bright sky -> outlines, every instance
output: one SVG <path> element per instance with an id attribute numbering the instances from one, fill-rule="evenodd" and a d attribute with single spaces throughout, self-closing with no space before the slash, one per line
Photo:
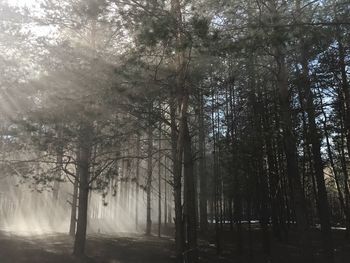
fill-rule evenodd
<path id="1" fill-rule="evenodd" d="M 29 7 L 37 5 L 42 1 L 40 0 L 7 0 L 11 5 L 22 6 L 27 6 Z"/>
<path id="2" fill-rule="evenodd" d="M 31 12 L 35 12 L 40 13 L 40 5 L 42 2 L 42 0 L 7 0 L 8 3 L 13 6 L 23 7 L 27 7 Z M 53 33 L 54 29 L 53 27 L 45 26 L 33 26 L 29 29 L 37 36 L 43 36 L 48 35 Z"/>

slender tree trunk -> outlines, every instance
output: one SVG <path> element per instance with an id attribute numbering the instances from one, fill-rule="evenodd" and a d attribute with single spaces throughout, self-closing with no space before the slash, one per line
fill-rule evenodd
<path id="1" fill-rule="evenodd" d="M 330 210 L 328 201 L 327 196 L 327 192 L 324 177 L 324 171 L 323 173 L 324 166 L 323 161 L 321 155 L 321 139 L 316 124 L 316 117 L 313 92 L 312 92 L 308 74 L 309 70 L 307 62 L 306 56 L 304 53 L 302 56 L 302 73 L 303 85 L 306 92 L 307 112 L 309 125 L 311 146 L 312 152 L 314 169 L 317 186 L 318 209 L 321 225 L 321 230 L 323 234 L 323 248 L 328 261 L 328 262 L 332 262 L 334 257 L 332 235 L 331 231 Z M 303 54 L 305 51 L 306 46 L 303 46 Z"/>
<path id="2" fill-rule="evenodd" d="M 280 180 L 278 171 L 277 170 L 277 162 L 275 153 L 273 147 L 273 140 L 269 132 L 271 129 L 268 117 L 268 111 L 264 115 L 264 137 L 266 146 L 266 150 L 268 169 L 268 175 L 270 186 L 270 193 L 271 211 L 272 229 L 275 236 L 279 241 L 282 241 L 282 237 L 281 232 L 279 216 L 279 210 L 281 199 L 279 180 Z"/>
<path id="3" fill-rule="evenodd" d="M 92 126 L 88 124 L 83 124 L 81 128 L 79 141 L 80 157 L 78 161 L 79 171 L 79 193 L 78 212 L 77 229 L 75 237 L 74 248 L 73 254 L 78 257 L 84 256 L 86 238 L 87 220 L 88 201 L 89 191 L 89 170 L 91 154 L 92 127 Z"/>
<path id="4" fill-rule="evenodd" d="M 184 130 L 185 128 L 184 141 L 184 170 L 185 196 L 185 213 L 186 225 L 187 241 L 188 247 L 185 256 L 187 262 L 194 263 L 198 262 L 197 234 L 197 229 L 196 206 L 196 199 L 195 201 L 196 194 L 194 172 L 194 167 L 192 151 L 191 146 L 191 139 L 188 125 L 186 119 Z"/>
<path id="5" fill-rule="evenodd" d="M 303 85 L 297 85 L 299 102 L 302 110 L 301 115 L 303 132 L 302 135 L 304 139 L 303 151 L 302 172 L 302 182 L 303 190 L 305 193 L 306 183 L 307 183 L 306 179 L 309 178 L 311 179 L 314 198 L 315 198 L 316 206 L 318 206 L 318 202 L 316 186 L 315 179 L 314 169 L 312 169 L 313 165 L 312 153 L 310 145 L 311 143 L 310 138 L 311 138 L 307 120 L 307 114 L 306 112 L 307 108 L 307 104 L 305 100 L 305 91 Z M 310 220 L 310 223 L 313 223 L 313 216 L 312 209 L 313 207 L 310 200 L 310 204 L 309 206 L 311 211 L 309 216 Z M 296 72 L 300 74 L 300 70 L 296 64 Z"/>
<path id="6" fill-rule="evenodd" d="M 297 230 L 299 237 L 299 243 L 302 254 L 304 257 L 305 262 L 307 262 L 310 255 L 309 246 L 309 228 L 307 218 L 307 211 L 305 197 L 302 188 L 299 171 L 296 147 L 296 141 L 294 133 L 294 127 L 292 121 L 292 112 L 290 107 L 290 103 L 288 83 L 288 76 L 284 54 L 283 48 L 283 44 L 275 46 L 275 56 L 278 68 L 277 75 L 277 86 L 279 91 L 280 107 L 280 111 L 283 133 L 283 141 L 287 164 L 287 173 L 291 189 L 296 217 L 297 225 Z"/>
<path id="7" fill-rule="evenodd" d="M 152 162 L 153 146 L 153 130 L 150 122 L 149 121 L 148 134 L 148 142 L 147 171 L 147 181 L 146 186 L 147 202 L 147 206 L 146 211 L 147 209 L 146 220 L 146 235 L 151 235 L 152 226 L 151 213 L 151 208 L 152 178 L 152 174 L 153 166 L 152 168 L 153 160 Z"/>
<path id="8" fill-rule="evenodd" d="M 206 233 L 208 228 L 207 204 L 207 175 L 205 165 L 205 139 L 204 116 L 204 98 L 202 94 L 200 95 L 199 122 L 199 169 L 200 191 L 200 196 L 199 200 L 200 210 L 200 229 L 202 233 Z"/>
<path id="9" fill-rule="evenodd" d="M 259 195 L 260 217 L 260 222 L 262 233 L 262 242 L 263 252 L 265 256 L 265 261 L 268 262 L 271 255 L 270 246 L 270 242 L 268 226 L 269 221 L 268 206 L 268 185 L 266 172 L 264 166 L 264 147 L 263 126 L 262 115 L 265 110 L 262 104 L 259 100 L 258 102 L 258 97 L 262 98 L 263 95 L 261 89 L 257 87 L 255 77 L 255 67 L 254 62 L 253 53 L 250 53 L 248 61 L 248 68 L 250 73 L 249 84 L 251 91 L 249 96 L 249 100 L 251 104 L 253 112 L 253 128 L 255 133 L 254 138 L 254 154 L 256 159 L 255 163 L 258 182 Z"/>
<path id="10" fill-rule="evenodd" d="M 56 163 L 57 172 L 56 177 L 54 181 L 53 190 L 53 196 L 54 200 L 58 201 L 59 194 L 60 182 L 62 173 L 63 157 L 63 153 L 62 134 L 62 129 L 58 124 L 57 127 L 57 137 L 58 143 L 56 152 L 57 152 L 56 160 L 57 164 Z"/>
<path id="11" fill-rule="evenodd" d="M 347 77 L 346 61 L 345 60 L 346 56 L 345 53 L 345 49 L 343 45 L 342 37 L 341 35 L 340 28 L 337 28 L 337 38 L 339 54 L 339 63 L 341 74 L 342 85 L 342 89 L 345 105 L 345 118 L 346 139 L 346 143 L 348 151 L 348 156 L 350 159 L 350 90 L 349 83 Z"/>
<path id="12" fill-rule="evenodd" d="M 167 174 L 168 174 L 167 168 L 168 170 L 167 162 L 167 158 L 165 155 L 164 160 L 164 223 L 165 227 L 166 227 L 168 223 L 172 223 L 168 221 L 168 185 L 167 187 L 168 182 L 168 178 Z"/>
<path id="13" fill-rule="evenodd" d="M 162 201 L 161 186 L 161 162 L 162 154 L 161 156 L 162 138 L 162 124 L 160 121 L 159 126 L 159 131 L 158 150 L 158 237 L 161 237 L 161 227 L 162 221 L 161 223 L 162 215 L 161 217 L 162 213 L 161 205 Z"/>
<path id="14" fill-rule="evenodd" d="M 183 262 L 182 261 L 182 255 L 184 248 L 184 235 L 183 231 L 182 210 L 182 165 L 182 150 L 177 147 L 182 145 L 178 145 L 178 136 L 179 131 L 177 131 L 176 118 L 176 107 L 175 102 L 176 101 L 172 100 L 170 105 L 171 115 L 171 138 L 172 148 L 173 170 L 173 184 L 174 192 L 175 214 L 174 222 L 175 224 L 175 238 L 177 259 L 179 263 Z"/>
<path id="15" fill-rule="evenodd" d="M 345 216 L 346 228 L 346 234 L 348 237 L 349 233 L 349 225 L 350 227 L 349 220 L 349 210 L 344 199 L 344 198 L 341 187 L 338 171 L 334 161 L 333 154 L 331 147 L 327 124 L 327 119 L 328 119 L 325 111 L 323 107 L 323 103 L 321 98 L 321 105 L 323 117 L 324 118 L 323 123 L 323 129 L 325 134 L 327 149 L 328 157 L 332 170 L 337 189 L 339 202 Z M 346 189 L 347 187 L 345 186 L 345 192 L 349 190 L 350 189 Z"/>
<path id="16" fill-rule="evenodd" d="M 136 230 L 138 230 L 138 224 L 139 218 L 138 220 L 139 207 L 138 209 L 139 203 L 139 186 L 140 168 L 140 137 L 139 133 L 137 133 L 136 144 L 136 157 L 137 155 L 136 162 L 136 177 L 135 188 L 136 186 L 135 192 L 136 190 L 135 197 L 136 201 L 135 202 L 135 222 Z"/>
<path id="17" fill-rule="evenodd" d="M 219 215 L 220 211 L 219 202 L 219 173 L 218 165 L 219 166 L 218 159 L 219 161 L 217 141 L 218 133 L 216 129 L 215 106 L 216 100 L 215 94 L 213 89 L 211 96 L 212 96 L 211 107 L 212 131 L 213 135 L 213 178 L 214 182 L 213 183 L 213 210 L 214 214 L 212 218 L 215 220 L 215 233 L 216 251 L 218 255 L 222 253 L 221 241 L 220 220 Z"/>
<path id="18" fill-rule="evenodd" d="M 177 117 L 179 123 L 173 127 L 172 133 L 175 135 L 176 141 L 174 164 L 174 190 L 175 212 L 175 238 L 177 258 L 178 262 L 182 262 L 182 255 L 184 248 L 184 242 L 182 214 L 182 189 L 181 185 L 182 175 L 182 165 L 184 145 L 184 135 L 188 109 L 189 99 L 189 88 L 186 84 L 186 79 L 187 69 L 189 61 L 188 61 L 186 49 L 184 49 L 185 43 L 185 37 L 183 27 L 182 12 L 182 8 L 180 0 L 171 0 L 171 12 L 174 19 L 176 27 L 175 31 L 176 33 L 176 49 L 175 53 L 176 61 L 176 84 L 173 103 L 177 100 L 178 108 L 178 112 L 175 116 Z M 176 129 L 177 125 L 179 129 Z"/>
<path id="19" fill-rule="evenodd" d="M 254 255 L 253 250 L 253 243 L 252 227 L 251 223 L 252 215 L 251 211 L 252 209 L 252 201 L 250 197 L 248 197 L 247 204 L 247 210 L 248 228 L 248 244 L 249 256 L 250 262 L 253 262 Z"/>
<path id="20" fill-rule="evenodd" d="M 340 140 L 338 144 L 338 150 L 340 161 L 341 170 L 343 175 L 344 195 L 345 193 L 344 199 L 345 197 L 345 207 L 348 212 L 346 212 L 350 215 L 350 194 L 348 180 L 349 182 L 349 174 L 348 170 L 347 161 L 345 150 L 345 136 L 344 132 L 346 132 L 345 130 L 343 121 L 341 117 L 340 118 Z M 346 235 L 348 239 L 350 236 L 350 218 L 349 218 L 346 223 L 347 227 Z M 340 107 L 339 112 L 339 116 L 342 116 L 342 111 Z M 338 105 L 341 107 L 344 105 Z"/>
<path id="21" fill-rule="evenodd" d="M 71 206 L 71 213 L 70 224 L 69 235 L 73 237 L 74 237 L 76 233 L 77 211 L 78 192 L 79 184 L 79 179 L 80 170 L 79 172 L 79 167 L 77 164 L 76 176 L 74 179 L 73 190 Z M 81 159 L 79 158 L 81 157 L 77 156 L 77 160 Z"/>
<path id="22" fill-rule="evenodd" d="M 339 54 L 339 64 L 341 73 L 342 87 L 342 94 L 338 95 L 344 98 L 345 110 L 344 119 L 346 139 L 346 144 L 348 152 L 348 158 L 350 158 L 350 87 L 347 75 L 345 49 L 343 45 L 342 36 L 340 27 L 337 28 L 337 38 Z M 343 167 L 344 175 L 345 197 L 345 201 L 347 212 L 350 215 L 350 199 L 349 182 L 349 178 L 347 169 Z M 349 217 L 346 223 L 347 225 L 347 237 L 350 238 L 350 219 Z M 346 167 L 346 163 L 342 165 Z"/>

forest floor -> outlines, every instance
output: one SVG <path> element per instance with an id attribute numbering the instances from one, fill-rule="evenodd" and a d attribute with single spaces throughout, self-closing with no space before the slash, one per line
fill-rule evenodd
<path id="1" fill-rule="evenodd" d="M 20 236 L 4 232 L 0 232 L 0 263 L 102 263 L 170 263 L 175 262 L 174 247 L 174 239 L 166 237 L 159 238 L 155 236 L 151 237 L 146 237 L 142 235 L 128 233 L 116 235 L 104 235 L 100 234 L 92 235 L 88 237 L 86 250 L 87 258 L 81 261 L 76 260 L 71 254 L 72 252 L 73 241 L 69 236 L 61 234 L 56 234 L 32 236 Z M 261 232 L 257 230 L 252 232 L 252 245 L 251 249 L 244 245 L 244 254 L 240 256 L 233 252 L 236 251 L 232 235 L 227 231 L 223 236 L 223 252 L 219 257 L 216 253 L 216 249 L 213 240 L 214 236 L 209 237 L 209 242 L 205 241 L 200 241 L 200 263 L 238 263 L 253 262 L 255 263 L 266 262 L 263 257 L 260 239 L 261 239 Z M 282 263 L 300 262 L 296 252 L 296 247 L 292 240 L 287 243 L 280 243 L 272 242 L 271 246 L 272 254 L 271 262 Z M 349 262 L 350 254 L 350 243 L 345 242 L 344 231 L 335 231 L 334 234 L 336 247 L 335 254 L 337 263 L 342 263 Z M 320 247 L 318 234 L 316 231 L 313 240 L 311 243 L 314 248 L 314 262 L 323 262 L 321 253 L 318 247 Z M 245 238 L 245 245 L 247 240 L 247 235 Z"/>

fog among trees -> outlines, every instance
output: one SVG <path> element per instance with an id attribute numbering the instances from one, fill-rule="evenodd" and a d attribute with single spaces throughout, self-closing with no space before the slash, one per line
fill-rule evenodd
<path id="1" fill-rule="evenodd" d="M 0 263 L 138 263 L 197 263 L 206 262 L 279 263 L 300 262 L 346 263 L 350 257 L 350 2 L 343 0 L 205 0 L 0 0 Z"/>

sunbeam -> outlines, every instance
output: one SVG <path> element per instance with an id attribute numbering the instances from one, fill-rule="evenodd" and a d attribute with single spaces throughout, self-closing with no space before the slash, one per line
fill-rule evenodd
<path id="1" fill-rule="evenodd" d="M 317 262 L 322 263 L 346 263 L 350 255 L 350 0 L 209 0 L 0 0 L 0 263 L 228 263 L 232 262 L 267 263 Z"/>

